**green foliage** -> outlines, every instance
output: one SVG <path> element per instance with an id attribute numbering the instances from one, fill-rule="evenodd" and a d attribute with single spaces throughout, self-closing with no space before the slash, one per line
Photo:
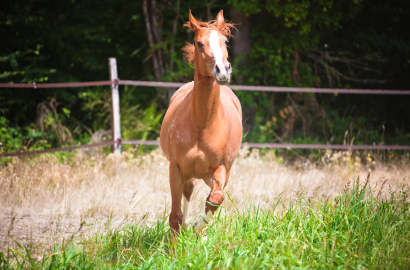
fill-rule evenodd
<path id="1" fill-rule="evenodd" d="M 4 56 L 0 56 L 0 63 L 8 63 L 10 70 L 5 70 L 0 75 L 0 80 L 9 80 L 12 82 L 14 78 L 19 76 L 23 78 L 20 82 L 25 82 L 29 83 L 33 81 L 38 82 L 47 82 L 49 76 L 57 71 L 54 69 L 46 69 L 36 68 L 35 63 L 41 58 L 40 53 L 41 46 L 38 44 L 36 50 L 29 49 L 24 52 L 16 51 Z M 26 78 L 34 76 L 33 74 L 42 74 L 34 77 L 32 81 L 26 81 Z M 29 62 L 25 65 L 20 64 L 23 62 Z"/>
<path id="2" fill-rule="evenodd" d="M 140 88 L 134 87 L 125 87 L 120 94 L 120 109 L 121 121 L 122 139 L 127 140 L 136 139 L 140 139 L 144 140 L 149 139 L 157 139 L 159 136 L 160 123 L 164 112 L 157 109 L 157 102 L 155 98 L 150 97 L 149 93 L 143 94 L 144 91 Z M 83 111 L 87 114 L 83 117 L 90 120 L 93 132 L 94 131 L 110 130 L 110 117 L 111 107 L 110 98 L 110 91 L 106 88 L 99 88 L 94 91 L 87 91 L 79 93 L 79 98 L 83 100 L 84 104 Z M 151 103 L 146 107 L 142 107 L 144 97 L 145 98 L 151 99 Z"/>
<path id="3" fill-rule="evenodd" d="M 19 150 L 41 150 L 45 148 L 58 147 L 65 145 L 94 142 L 110 138 L 110 92 L 108 88 L 97 88 L 94 90 L 88 90 L 78 93 L 78 98 L 82 104 L 82 111 L 74 113 L 69 107 L 64 107 L 56 98 L 52 98 L 48 101 L 42 102 L 38 105 L 36 125 L 32 124 L 26 127 L 12 127 L 8 119 L 4 117 L 0 117 L 0 140 L 3 152 L 13 152 Z M 156 140 L 159 136 L 160 125 L 164 112 L 157 109 L 157 103 L 155 97 L 152 97 L 148 90 L 145 94 L 141 94 L 141 89 L 134 87 L 126 87 L 121 91 L 120 108 L 122 131 L 122 139 L 127 140 L 137 139 L 148 140 Z M 152 101 L 147 107 L 143 107 L 141 99 L 152 99 Z M 80 115 L 81 119 L 76 119 L 76 115 Z"/>
<path id="4" fill-rule="evenodd" d="M 393 7 L 386 7 L 382 2 L 366 1 L 259 1 L 233 0 L 229 2 L 249 17 L 251 22 L 252 50 L 246 65 L 234 65 L 238 70 L 236 77 L 240 77 L 245 84 L 258 85 L 317 87 L 364 88 L 390 88 L 407 89 L 403 76 L 395 76 L 403 71 L 372 71 L 371 67 L 380 68 L 384 66 L 391 68 L 397 65 L 408 66 L 404 60 L 392 60 L 396 57 L 389 53 L 392 57 L 386 55 L 386 43 L 381 45 L 378 32 L 381 28 L 386 37 L 391 34 L 394 42 L 386 41 L 403 55 L 409 56 L 410 48 L 399 42 L 409 38 L 408 33 L 401 33 L 401 39 L 395 33 L 394 24 L 407 21 L 402 12 L 410 7 L 403 3 Z M 409 112 L 399 98 L 364 96 L 333 97 L 329 95 L 314 95 L 250 93 L 237 91 L 238 96 L 243 104 L 245 120 L 244 126 L 248 134 L 245 141 L 271 142 L 285 140 L 307 140 L 307 137 L 323 143 L 336 137 L 341 138 L 346 130 L 353 130 L 348 126 L 355 126 L 360 132 L 354 134 L 357 143 L 375 142 L 398 143 L 407 144 L 407 140 L 394 131 L 393 126 L 397 126 Z M 272 117 L 281 120 L 279 113 L 290 105 L 297 113 L 292 121 L 277 121 L 275 126 Z M 395 21 L 384 23 L 376 23 L 383 12 L 388 12 Z M 375 80 L 392 75 L 388 84 L 379 85 L 370 83 L 371 79 Z M 380 132 L 382 124 L 389 131 L 385 133 Z M 357 68 L 357 64 L 363 64 L 365 68 Z M 342 83 L 340 76 L 347 79 Z M 373 134 L 367 137 L 362 134 Z M 381 55 L 386 56 L 383 61 Z M 360 78 L 369 78 L 361 81 Z"/>
<path id="5" fill-rule="evenodd" d="M 18 268 L 53 269 L 115 268 L 122 269 L 305 269 L 351 268 L 358 269 L 407 269 L 410 251 L 407 247 L 410 239 L 410 210 L 408 200 L 408 186 L 404 178 L 400 192 L 390 194 L 380 191 L 376 194 L 370 189 L 367 179 L 363 184 L 357 179 L 352 185 L 348 184 L 340 195 L 331 200 L 317 195 L 320 187 L 308 198 L 302 189 L 296 192 L 294 198 L 287 200 L 280 197 L 272 204 L 272 208 L 264 210 L 250 206 L 242 212 L 236 210 L 226 215 L 222 215 L 223 209 L 218 213 L 207 229 L 207 236 L 205 240 L 190 228 L 182 232 L 178 237 L 175 245 L 170 243 L 170 233 L 165 216 L 152 225 L 141 225 L 142 220 L 111 231 L 106 234 L 100 233 L 85 238 L 78 244 L 65 242 L 60 246 L 56 244 L 53 250 L 44 251 L 41 260 L 33 260 L 34 256 L 30 248 L 19 245 L 19 249 L 9 249 L 8 254 L 0 253 L 0 266 L 4 269 Z"/>
<path id="6" fill-rule="evenodd" d="M 19 150 L 42 150 L 46 148 L 50 148 L 51 144 L 45 139 L 43 139 L 44 133 L 38 130 L 34 125 L 23 128 L 17 127 L 10 127 L 9 121 L 4 117 L 0 117 L 0 148 L 1 153 L 13 152 Z"/>
<path id="7" fill-rule="evenodd" d="M 255 14 L 274 16 L 270 24 L 259 24 L 258 26 L 263 28 L 265 36 L 270 32 L 280 28 L 284 31 L 279 35 L 264 38 L 271 38 L 275 39 L 275 43 L 289 46 L 291 51 L 295 45 L 300 49 L 304 49 L 317 46 L 320 39 L 320 31 L 326 30 L 333 31 L 342 28 L 342 23 L 345 18 L 352 18 L 361 10 L 362 6 L 363 0 L 345 1 L 335 1 L 331 0 L 311 1 L 306 0 L 286 1 L 269 0 L 265 1 L 235 0 L 230 0 L 229 3 L 233 5 L 238 10 L 242 11 L 248 16 Z M 254 33 L 255 36 L 260 33 Z M 263 46 L 257 46 L 263 48 Z"/>
<path id="8" fill-rule="evenodd" d="M 226 3 L 211 1 L 180 1 L 170 1 L 157 1 L 158 36 L 162 40 L 153 46 L 162 50 L 164 72 L 162 81 L 193 81 L 193 69 L 184 61 L 180 48 L 193 39 L 193 32 L 181 26 L 188 18 L 189 9 L 198 18 L 210 21 L 222 8 L 226 19 L 230 19 L 230 8 L 244 12 L 251 22 L 251 53 L 244 58 L 230 60 L 236 69 L 233 79 L 238 78 L 245 84 L 278 86 L 407 89 L 410 84 L 410 32 L 401 26 L 410 24 L 410 6 L 408 1 L 401 0 L 391 4 L 384 1 L 356 0 L 335 1 L 331 0 L 295 0 L 289 1 L 231 0 Z M 117 57 L 120 78 L 135 80 L 153 80 L 152 52 L 147 37 L 142 1 L 102 2 L 93 0 L 85 2 L 72 1 L 58 2 L 44 0 L 41 5 L 34 1 L 5 1 L 0 10 L 0 36 L 5 37 L 5 42 L 0 43 L 0 82 L 62 82 L 104 80 L 108 78 L 107 57 Z M 405 116 L 410 114 L 406 98 L 351 95 L 345 96 L 244 92 L 236 91 L 243 106 L 245 141 L 260 142 L 303 141 L 340 141 L 346 130 L 352 131 L 356 143 L 409 143 L 409 127 Z M 43 121 L 44 138 L 53 146 L 76 143 L 87 143 L 95 132 L 109 129 L 109 101 L 108 88 L 95 88 L 82 89 L 0 89 L 0 115 L 8 120 L 8 128 L 22 131 L 42 128 L 34 126 L 40 116 L 37 112 L 38 104 L 47 104 L 54 98 L 61 103 L 55 113 L 48 114 L 48 120 Z M 121 89 L 121 102 L 125 102 L 122 120 L 133 119 L 121 124 L 125 138 L 141 139 L 143 135 L 156 140 L 159 129 L 156 120 L 168 106 L 168 90 L 141 88 L 137 90 Z M 141 131 L 132 124 L 139 122 L 150 123 L 151 131 Z M 292 108 L 296 114 L 283 116 L 285 108 Z M 147 115 L 155 112 L 155 116 L 143 116 L 148 107 Z M 19 134 L 14 137 L 22 138 L 28 135 Z M 130 108 L 139 111 L 133 115 Z M 63 110 L 69 110 L 69 117 Z"/>

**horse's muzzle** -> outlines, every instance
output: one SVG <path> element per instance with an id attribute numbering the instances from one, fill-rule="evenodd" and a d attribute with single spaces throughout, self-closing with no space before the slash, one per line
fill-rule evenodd
<path id="1" fill-rule="evenodd" d="M 219 85 L 225 85 L 229 83 L 230 81 L 230 76 L 232 69 L 230 63 L 226 63 L 228 64 L 223 66 L 225 67 L 220 67 L 217 65 L 216 64 L 213 73 L 214 77 L 216 81 Z"/>

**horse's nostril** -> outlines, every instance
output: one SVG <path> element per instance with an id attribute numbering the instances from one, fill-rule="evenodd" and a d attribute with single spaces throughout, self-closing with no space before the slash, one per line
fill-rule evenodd
<path id="1" fill-rule="evenodd" d="M 229 62 L 228 69 L 232 68 L 231 67 L 230 63 Z"/>
<path id="2" fill-rule="evenodd" d="M 220 69 L 219 69 L 218 65 L 215 65 L 215 67 L 216 73 L 220 73 Z"/>

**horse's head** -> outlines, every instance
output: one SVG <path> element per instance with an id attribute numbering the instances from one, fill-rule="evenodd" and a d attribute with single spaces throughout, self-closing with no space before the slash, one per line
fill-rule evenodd
<path id="1" fill-rule="evenodd" d="M 233 24 L 225 22 L 223 15 L 223 11 L 221 10 L 214 21 L 208 22 L 198 22 L 192 15 L 190 10 L 189 15 L 189 22 L 183 25 L 190 28 L 195 32 L 194 45 L 188 45 L 184 48 L 190 61 L 195 61 L 195 66 L 199 71 L 202 76 L 209 77 L 213 76 L 217 83 L 221 85 L 229 84 L 230 80 L 232 68 L 228 60 L 227 44 Z"/>

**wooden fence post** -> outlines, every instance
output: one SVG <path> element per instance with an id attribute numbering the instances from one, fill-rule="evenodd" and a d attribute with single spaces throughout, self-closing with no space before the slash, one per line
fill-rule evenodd
<path id="1" fill-rule="evenodd" d="M 113 83 L 111 86 L 111 124 L 112 140 L 116 141 L 121 138 L 120 119 L 120 110 L 119 97 L 118 84 Z M 110 73 L 110 77 L 111 81 L 118 79 L 117 65 L 116 58 L 108 58 L 109 67 Z M 114 144 L 112 148 L 113 153 L 117 154 L 121 154 L 121 144 Z"/>

